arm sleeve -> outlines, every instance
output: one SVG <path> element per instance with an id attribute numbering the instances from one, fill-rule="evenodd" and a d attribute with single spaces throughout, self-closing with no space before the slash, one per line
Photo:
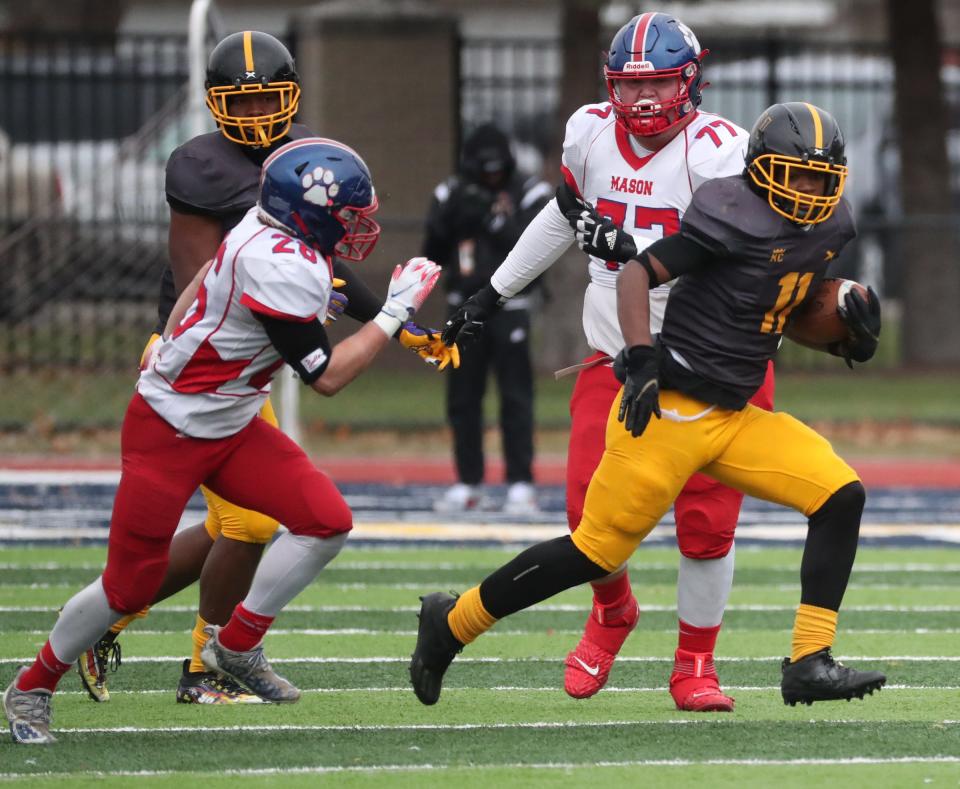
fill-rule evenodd
<path id="1" fill-rule="evenodd" d="M 260 314 L 256 314 L 272 344 L 286 363 L 291 366 L 305 384 L 311 384 L 321 376 L 328 366 L 332 352 L 328 337 L 320 321 L 316 319 L 306 323 L 286 321 Z"/>
<path id="2" fill-rule="evenodd" d="M 491 283 L 502 296 L 510 298 L 517 294 L 551 266 L 570 246 L 574 240 L 573 232 L 557 205 L 556 199 L 552 198 L 543 207 L 526 228 L 509 254 L 491 277 Z"/>
<path id="3" fill-rule="evenodd" d="M 667 281 L 704 267 L 718 259 L 718 253 L 681 232 L 658 240 L 646 248 L 637 259 L 649 271 L 651 288 L 663 283 L 655 281 L 655 275 L 649 261 L 649 257 L 655 257 L 667 270 L 670 276 Z"/>
<path id="4" fill-rule="evenodd" d="M 369 287 L 354 268 L 341 260 L 335 259 L 333 265 L 334 276 L 344 280 L 347 284 L 337 289 L 347 297 L 348 303 L 345 312 L 348 316 L 360 322 L 368 322 L 374 319 L 379 313 L 383 303 L 383 299 L 374 294 Z"/>

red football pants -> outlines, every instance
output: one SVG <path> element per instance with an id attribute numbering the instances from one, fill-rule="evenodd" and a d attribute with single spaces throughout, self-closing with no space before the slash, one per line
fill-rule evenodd
<path id="1" fill-rule="evenodd" d="M 612 404 L 621 386 L 609 365 L 601 364 L 580 371 L 570 402 L 571 426 L 568 452 L 566 490 L 568 525 L 571 531 L 575 531 L 582 517 L 584 501 L 588 485 L 604 451 L 606 424 Z M 696 473 L 687 483 L 674 503 L 678 544 L 682 555 L 696 559 L 713 559 L 725 556 L 730 550 L 743 496 L 740 492 L 719 483 L 704 474 Z M 773 365 L 771 361 L 763 383 L 749 402 L 768 411 L 773 407 L 774 382 Z M 596 352 L 583 361 L 588 362 L 606 356 Z"/>
<path id="2" fill-rule="evenodd" d="M 282 432 L 256 416 L 242 431 L 222 439 L 198 439 L 181 436 L 137 393 L 128 406 L 121 432 L 122 472 L 111 519 L 107 564 L 102 580 L 111 609 L 125 613 L 137 612 L 154 599 L 167 567 L 169 546 L 189 499 L 202 483 L 230 502 L 277 519 L 294 533 L 323 538 L 352 529 L 352 513 L 332 481 L 312 464 L 303 451 Z"/>

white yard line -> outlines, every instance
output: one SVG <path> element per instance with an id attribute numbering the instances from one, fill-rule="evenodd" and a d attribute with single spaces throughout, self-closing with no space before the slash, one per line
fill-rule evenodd
<path id="1" fill-rule="evenodd" d="M 464 731 L 587 728 L 597 728 L 631 726 L 734 726 L 742 722 L 732 718 L 712 718 L 653 720 L 635 719 L 599 721 L 546 721 L 499 723 L 421 724 L 360 724 L 352 725 L 330 724 L 281 724 L 214 726 L 205 725 L 191 726 L 55 728 L 58 733 L 110 734 L 119 733 L 235 732 L 310 731 L 322 732 L 429 731 Z M 862 726 L 866 723 L 893 724 L 908 722 L 897 719 L 829 719 L 829 724 L 836 725 Z M 794 725 L 818 726 L 826 721 L 817 719 L 790 721 Z M 944 726 L 957 726 L 960 721 L 945 720 L 928 723 Z"/>
<path id="2" fill-rule="evenodd" d="M 420 605 L 383 607 L 356 605 L 294 605 L 284 607 L 284 612 L 330 613 L 349 612 L 408 613 L 419 613 Z M 960 605 L 924 605 L 920 606 L 870 605 L 843 606 L 842 612 L 911 613 L 960 612 Z M 740 604 L 726 606 L 726 612 L 794 612 L 796 605 Z M 541 604 L 525 610 L 536 612 L 579 612 L 586 613 L 589 609 L 588 605 L 560 604 Z M 56 606 L 0 606 L 0 613 L 15 612 L 37 612 L 52 613 L 58 611 Z M 168 605 L 161 603 L 152 610 L 159 612 L 196 613 L 196 606 L 178 605 Z M 641 601 L 640 606 L 643 612 L 676 612 L 676 606 L 646 604 Z"/>
<path id="3" fill-rule="evenodd" d="M 299 688 L 303 693 L 318 694 L 399 693 L 405 694 L 412 692 L 409 685 L 399 686 L 340 688 L 325 687 L 315 688 Z M 468 691 L 517 692 L 560 692 L 560 686 L 457 686 L 443 689 L 445 694 Z M 921 686 L 896 684 L 883 686 L 883 692 L 896 691 L 934 691 L 938 692 L 960 690 L 960 686 Z M 670 689 L 666 686 L 658 687 L 636 686 L 638 687 L 605 687 L 603 693 L 667 693 Z M 174 690 L 170 689 L 111 690 L 111 697 L 172 694 Z M 736 686 L 724 684 L 723 690 L 733 692 L 772 692 L 781 690 L 779 685 L 763 686 Z M 73 695 L 86 697 L 88 693 L 84 690 L 58 691 L 56 696 Z"/>
<path id="4" fill-rule="evenodd" d="M 698 761 L 677 759 L 663 760 L 638 760 L 591 762 L 499 763 L 468 765 L 419 764 L 415 765 L 319 766 L 234 769 L 218 769 L 214 771 L 191 770 L 89 771 L 20 773 L 0 773 L 0 780 L 25 778 L 124 777 L 161 777 L 200 773 L 211 773 L 241 777 L 354 773 L 458 772 L 487 772 L 495 770 L 521 771 L 538 770 L 594 770 L 598 768 L 690 767 L 699 765 L 750 767 L 843 766 L 913 764 L 960 764 L 960 757 L 949 756 L 871 757 L 845 757 L 841 759 L 814 759 L 802 758 L 786 760 L 762 759 L 714 759 Z"/>
<path id="5" fill-rule="evenodd" d="M 386 656 L 362 657 L 312 657 L 270 658 L 271 664 L 368 664 L 409 663 L 410 657 Z M 837 660 L 859 661 L 949 662 L 960 662 L 960 656 L 872 655 L 835 655 Z M 512 658 L 490 657 L 457 657 L 456 664 L 512 663 L 552 662 L 562 660 L 562 656 L 558 655 L 548 657 L 526 657 Z M 148 663 L 182 662 L 183 656 L 153 656 L 123 657 L 123 664 Z M 744 663 L 776 661 L 778 663 L 783 660 L 783 655 L 748 657 L 717 657 L 717 663 Z M 674 657 L 670 656 L 618 656 L 617 663 L 651 663 L 670 662 Z M 0 657 L 0 663 L 31 662 L 35 659 L 36 655 L 25 657 Z"/>

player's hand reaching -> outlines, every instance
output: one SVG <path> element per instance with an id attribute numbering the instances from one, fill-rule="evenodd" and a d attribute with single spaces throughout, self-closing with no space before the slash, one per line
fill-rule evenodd
<path id="1" fill-rule="evenodd" d="M 442 340 L 447 346 L 451 346 L 455 343 L 463 344 L 477 337 L 482 330 L 484 321 L 497 312 L 506 300 L 489 282 L 462 304 L 447 322 L 442 334 Z"/>
<path id="2" fill-rule="evenodd" d="M 622 349 L 614 361 L 614 375 L 625 385 L 618 414 L 618 421 L 623 422 L 625 427 L 633 437 L 638 437 L 643 433 L 652 415 L 660 419 L 658 372 L 659 353 L 655 347 L 640 345 Z"/>
<path id="3" fill-rule="evenodd" d="M 446 346 L 440 336 L 440 331 L 436 329 L 425 328 L 412 321 L 404 324 L 401 328 L 398 340 L 406 348 L 418 354 L 425 363 L 435 367 L 440 371 L 452 364 L 453 368 L 458 368 L 460 364 L 460 357 L 458 345 Z"/>
<path id="4" fill-rule="evenodd" d="M 852 289 L 845 295 L 843 306 L 838 307 L 838 312 L 849 330 L 849 340 L 840 344 L 838 351 L 851 369 L 854 361 L 862 363 L 871 359 L 877 349 L 881 327 L 881 308 L 879 299 L 872 287 L 868 287 L 866 300 L 856 289 Z"/>
<path id="5" fill-rule="evenodd" d="M 584 208 L 573 209 L 565 214 L 568 222 L 574 230 L 578 246 L 586 253 L 602 260 L 624 263 L 636 257 L 637 247 L 633 237 L 608 218 L 602 216 L 589 204 Z"/>
<path id="6" fill-rule="evenodd" d="M 387 298 L 381 309 L 383 313 L 404 323 L 408 322 L 423 303 L 436 284 L 441 272 L 440 266 L 424 257 L 414 257 L 405 264 L 396 266 L 389 285 Z"/>
<path id="7" fill-rule="evenodd" d="M 327 309 L 326 318 L 323 325 L 327 326 L 336 321 L 344 312 L 348 305 L 349 301 L 347 295 L 336 290 L 342 287 L 346 284 L 345 280 L 338 278 L 333 278 L 332 283 L 333 290 L 331 293 Z"/>

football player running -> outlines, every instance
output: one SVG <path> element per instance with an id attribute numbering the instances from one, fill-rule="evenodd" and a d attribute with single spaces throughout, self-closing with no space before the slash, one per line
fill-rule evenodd
<path id="1" fill-rule="evenodd" d="M 226 233 L 238 224 L 257 200 L 262 163 L 278 148 L 289 141 L 311 136 L 309 128 L 292 120 L 299 109 L 300 85 L 294 61 L 286 47 L 273 36 L 257 31 L 243 31 L 226 36 L 212 51 L 207 68 L 206 103 L 219 128 L 216 132 L 197 136 L 175 150 L 167 162 L 165 187 L 171 215 L 169 238 L 170 266 L 164 271 L 158 308 L 159 323 L 144 352 L 144 359 L 164 328 L 177 297 L 206 262 L 214 257 Z M 204 629 L 208 623 L 225 624 L 235 606 L 245 596 L 264 548 L 279 527 L 276 519 L 242 508 L 203 487 L 208 510 L 205 522 L 177 533 L 172 544 L 167 575 L 154 602 L 164 599 L 200 579 L 200 604 L 192 635 L 193 655 L 185 661 L 176 692 L 176 702 L 217 704 L 259 701 L 227 678 L 207 671 L 199 656 L 207 637 Z M 107 666 L 120 663 L 118 635 L 140 613 L 123 618 L 77 661 L 81 680 L 93 701 L 108 701 Z M 377 316 L 381 302 L 339 255 L 334 258 L 335 291 L 330 301 L 331 319 L 342 313 L 365 322 Z M 397 338 L 434 366 L 459 365 L 457 352 L 449 353 L 437 334 L 406 321 Z M 275 426 L 277 421 L 268 399 L 260 416 Z"/>
<path id="2" fill-rule="evenodd" d="M 469 299 L 446 326 L 444 340 L 462 340 L 481 327 L 484 320 L 554 262 L 575 241 L 573 233 L 586 200 L 596 208 L 594 230 L 618 229 L 617 244 L 591 253 L 582 324 L 593 354 L 584 359 L 570 402 L 571 424 L 567 462 L 567 515 L 571 532 L 581 523 L 585 492 L 604 450 L 604 425 L 619 386 L 611 361 L 625 344 L 616 317 L 616 284 L 624 262 L 652 242 L 676 233 L 695 190 L 707 180 L 742 172 L 748 133 L 722 117 L 700 111 L 704 51 L 690 29 L 668 14 L 651 12 L 634 17 L 614 35 L 604 69 L 610 102 L 582 106 L 568 120 L 563 150 L 562 182 L 555 199 L 538 214 L 486 286 Z M 681 555 L 678 579 L 679 638 L 669 688 L 677 708 L 692 711 L 731 711 L 735 703 L 719 686 L 713 655 L 734 572 L 733 536 L 743 494 L 697 473 L 680 492 L 675 504 L 677 536 Z M 624 565 L 593 581 L 594 599 L 582 639 L 566 659 L 565 688 L 576 699 L 592 696 L 605 685 L 617 653 L 637 623 L 640 612 Z M 652 330 L 659 331 L 669 290 L 665 284 L 650 291 Z M 772 408 L 773 382 L 772 364 L 750 402 L 767 409 Z"/>
<path id="3" fill-rule="evenodd" d="M 109 625 L 153 600 L 165 575 L 170 543 L 189 498 L 201 483 L 230 501 L 283 522 L 289 529 L 273 544 L 256 571 L 250 590 L 224 627 L 208 626 L 202 658 L 207 668 L 229 676 L 267 702 L 296 703 L 301 691 L 273 671 L 263 652 L 262 639 L 279 612 L 339 553 L 353 524 L 350 509 L 335 486 L 291 439 L 258 415 L 268 395 L 272 378 L 285 362 L 316 392 L 331 397 L 358 376 L 425 300 L 439 278 L 440 266 L 422 257 L 396 267 L 377 317 L 331 349 L 323 325 L 332 290 L 332 256 L 365 259 L 380 235 L 372 216 L 378 205 L 368 168 L 353 149 L 331 140 L 304 137 L 279 148 L 265 161 L 259 203 L 249 210 L 175 304 L 162 341 L 156 343 L 126 413 L 121 434 L 122 472 L 111 521 L 107 565 L 102 575 L 68 601 L 33 665 L 21 668 L 2 699 L 15 743 L 50 743 L 50 700 L 60 678 Z"/>
<path id="4" fill-rule="evenodd" d="M 418 639 L 410 667 L 414 690 L 423 704 L 434 704 L 439 699 L 443 675 L 456 653 L 501 618 L 581 583 L 598 580 L 623 565 L 669 507 L 691 474 L 702 470 L 737 490 L 796 509 L 809 519 L 801 569 L 801 596 L 795 619 L 791 655 L 782 662 L 781 694 L 787 704 L 862 697 L 885 684 L 884 674 L 842 666 L 831 657 L 838 614 L 856 552 L 865 491 L 856 473 L 817 432 L 785 413 L 774 413 L 749 404 L 796 310 L 813 297 L 831 259 L 856 235 L 851 209 L 842 196 L 846 172 L 843 137 L 832 115 L 812 105 L 798 102 L 768 108 L 751 131 L 745 173 L 708 181 L 694 193 L 678 232 L 630 256 L 617 283 L 617 311 L 625 342 L 614 363 L 614 374 L 623 384 L 609 412 L 604 455 L 588 487 L 581 524 L 573 534 L 531 547 L 458 598 L 439 592 L 422 598 Z M 850 292 L 841 311 L 849 337 L 821 349 L 850 361 L 867 362 L 876 350 L 880 328 L 880 303 L 871 289 L 866 298 Z M 588 206 L 577 238 L 592 254 L 623 240 L 612 226 L 597 236 L 589 225 L 604 223 Z M 654 341 L 649 289 L 682 276 L 671 292 L 658 340 Z"/>

